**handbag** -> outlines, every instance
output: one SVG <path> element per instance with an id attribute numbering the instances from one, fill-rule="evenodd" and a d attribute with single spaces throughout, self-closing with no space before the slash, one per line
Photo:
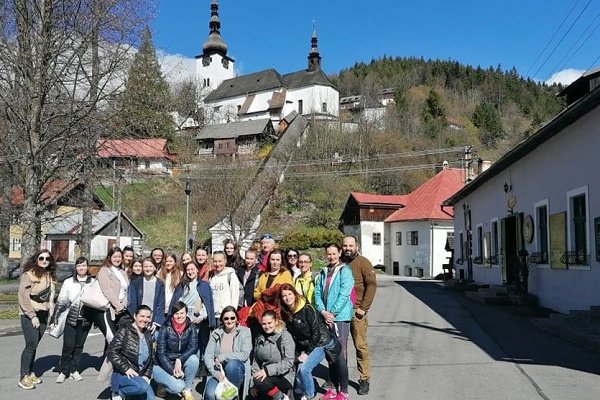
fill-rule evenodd
<path id="1" fill-rule="evenodd" d="M 66 322 L 69 312 L 70 308 L 66 308 L 59 316 L 57 322 L 53 329 L 49 332 L 49 335 L 55 338 L 59 338 L 63 333 L 65 328 Z"/>
<path id="2" fill-rule="evenodd" d="M 225 377 L 223 381 L 219 381 L 215 389 L 215 396 L 216 400 L 232 400 L 238 397 L 238 388 Z M 222 368 L 219 364 L 219 366 L 215 366 L 219 372 L 220 372 L 225 376 Z"/>
<path id="3" fill-rule="evenodd" d="M 98 280 L 94 280 L 90 285 L 83 288 L 80 297 L 80 301 L 83 305 L 102 311 L 106 311 L 109 307 L 110 304 L 108 299 L 103 294 L 99 284 Z"/>

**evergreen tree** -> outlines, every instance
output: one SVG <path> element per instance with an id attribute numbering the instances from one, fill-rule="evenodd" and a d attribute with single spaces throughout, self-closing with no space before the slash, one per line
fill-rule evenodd
<path id="1" fill-rule="evenodd" d="M 476 107 L 472 116 L 472 122 L 479 130 L 479 136 L 482 143 L 489 147 L 494 145 L 495 141 L 503 136 L 504 132 L 499 112 L 491 105 L 487 103 L 480 103 Z"/>
<path id="2" fill-rule="evenodd" d="M 142 34 L 140 47 L 133 59 L 125 85 L 125 90 L 121 97 L 117 114 L 117 124 L 115 128 L 121 136 L 127 137 L 131 136 L 140 137 L 163 137 L 170 138 L 174 131 L 174 123 L 169 113 L 171 105 L 171 99 L 169 86 L 162 74 L 153 44 L 150 30 L 146 27 Z"/>

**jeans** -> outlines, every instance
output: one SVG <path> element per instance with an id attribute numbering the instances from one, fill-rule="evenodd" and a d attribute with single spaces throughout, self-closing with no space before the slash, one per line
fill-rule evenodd
<path id="1" fill-rule="evenodd" d="M 164 385 L 167 391 L 172 394 L 179 394 L 185 390 L 191 389 L 199 366 L 199 358 L 195 355 L 191 355 L 185 362 L 182 367 L 184 374 L 184 379 L 176 378 L 167 372 L 161 367 L 158 365 L 153 366 L 153 379 L 159 384 Z"/>
<path id="2" fill-rule="evenodd" d="M 361 318 L 358 318 L 355 313 L 351 322 L 351 334 L 356 352 L 357 367 L 359 375 L 359 380 L 364 381 L 369 381 L 370 377 L 370 360 L 367 339 L 367 333 L 368 321 L 366 315 Z"/>
<path id="3" fill-rule="evenodd" d="M 295 381 L 295 388 L 303 393 L 306 397 L 311 398 L 315 396 L 315 390 L 314 379 L 312 373 L 315 367 L 321 363 L 325 357 L 325 347 L 331 346 L 335 343 L 335 339 L 333 339 L 324 346 L 314 348 L 308 355 L 308 358 L 303 362 L 298 365 Z"/>
<path id="4" fill-rule="evenodd" d="M 35 314 L 39 320 L 40 324 L 39 328 L 35 329 L 32 324 L 32 320 L 28 317 L 24 315 L 21 315 L 21 325 L 25 341 L 25 347 L 21 355 L 20 370 L 20 376 L 21 378 L 32 373 L 37 347 L 46 329 L 48 317 L 48 311 L 39 311 Z"/>
<path id="5" fill-rule="evenodd" d="M 113 373 L 112 380 L 116 381 L 117 385 L 117 390 L 120 395 L 124 397 L 131 397 L 135 396 L 141 399 L 150 400 L 154 400 L 155 396 L 151 385 L 141 376 L 130 378 L 125 375 L 117 373 Z"/>
<path id="6" fill-rule="evenodd" d="M 225 375 L 230 382 L 238 388 L 239 398 L 242 398 L 242 386 L 244 382 L 245 370 L 245 365 L 239 360 L 233 359 L 222 363 Z M 215 392 L 218 382 L 218 380 L 214 377 L 210 377 L 206 383 L 203 398 L 205 400 L 215 400 Z"/>
<path id="7" fill-rule="evenodd" d="M 91 325 L 84 326 L 82 320 L 78 320 L 76 326 L 66 324 L 63 335 L 63 344 L 61 357 L 59 367 L 59 371 L 65 375 L 74 372 L 80 372 L 80 361 L 83 348 L 91 327 Z"/>

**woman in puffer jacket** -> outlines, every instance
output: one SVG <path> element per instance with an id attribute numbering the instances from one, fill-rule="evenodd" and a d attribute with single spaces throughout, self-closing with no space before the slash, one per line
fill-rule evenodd
<path id="1" fill-rule="evenodd" d="M 153 378 L 157 383 L 165 386 L 167 392 L 176 395 L 180 394 L 184 400 L 193 400 L 192 389 L 193 381 L 199 368 L 198 347 L 198 335 L 195 327 L 187 316 L 188 310 L 186 304 L 182 302 L 176 302 L 172 310 L 172 315 L 165 323 L 159 332 L 157 343 L 156 359 L 157 363 L 153 368 Z"/>
<path id="2" fill-rule="evenodd" d="M 293 338 L 285 328 L 283 321 L 279 319 L 274 311 L 268 310 L 263 313 L 261 321 L 263 331 L 256 340 L 254 350 L 254 359 L 252 367 L 252 373 L 254 385 L 250 390 L 250 396 L 255 399 L 264 400 L 290 400 L 286 393 L 292 388 L 294 381 L 294 370 L 295 346 Z"/>
<path id="3" fill-rule="evenodd" d="M 81 315 L 81 309 L 80 296 L 84 288 L 90 286 L 94 280 L 88 273 L 88 260 L 84 257 L 79 257 L 75 263 L 75 270 L 72 278 L 66 279 L 63 283 L 51 321 L 52 326 L 58 323 L 59 316 L 64 312 L 68 313 L 63 334 L 63 343 L 60 363 L 58 368 L 60 372 L 55 383 L 63 383 L 67 376 L 76 381 L 84 380 L 80 373 L 80 361 L 83 348 L 92 324 Z"/>

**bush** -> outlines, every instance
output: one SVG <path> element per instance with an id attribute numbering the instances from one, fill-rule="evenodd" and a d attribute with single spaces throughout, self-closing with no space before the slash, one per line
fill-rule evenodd
<path id="1" fill-rule="evenodd" d="M 281 240 L 281 248 L 294 248 L 300 250 L 305 250 L 311 248 L 322 248 L 329 242 L 341 243 L 343 236 L 342 232 L 336 229 L 331 229 L 320 227 L 316 227 L 312 228 L 307 228 L 290 232 Z"/>

